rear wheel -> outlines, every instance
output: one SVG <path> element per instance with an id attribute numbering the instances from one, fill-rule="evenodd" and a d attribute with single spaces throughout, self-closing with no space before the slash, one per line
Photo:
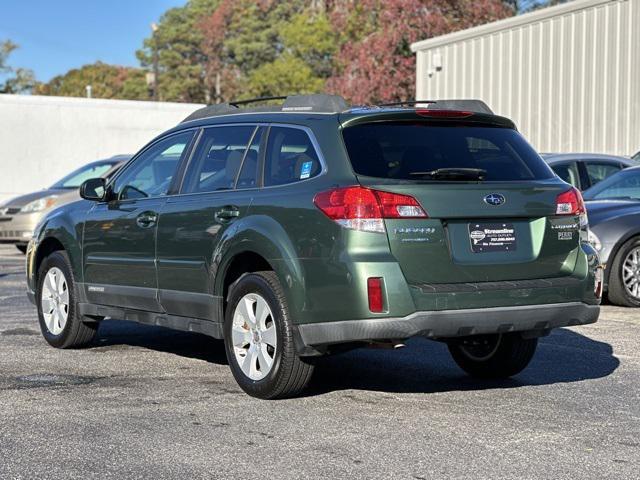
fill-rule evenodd
<path id="1" fill-rule="evenodd" d="M 299 394 L 307 385 L 313 372 L 313 366 L 304 361 L 295 353 L 293 331 L 283 290 L 274 272 L 266 271 L 243 275 L 232 287 L 225 316 L 225 348 L 230 367 L 237 382 L 244 391 L 252 396 L 264 399 L 273 399 L 290 397 Z"/>
<path id="2" fill-rule="evenodd" d="M 75 285 L 68 257 L 64 251 L 56 251 L 44 259 L 38 275 L 38 283 L 36 295 L 40 328 L 45 339 L 49 344 L 57 348 L 78 348 L 91 343 L 97 332 L 98 324 L 91 323 L 85 324 L 76 311 L 76 300 Z"/>
<path id="3" fill-rule="evenodd" d="M 611 264 L 608 297 L 611 302 L 617 305 L 629 307 L 640 307 L 640 237 L 634 237 L 623 245 L 619 250 Z"/>
<path id="4" fill-rule="evenodd" d="M 16 247 L 21 253 L 26 254 L 27 249 L 27 245 L 17 244 Z"/>
<path id="5" fill-rule="evenodd" d="M 455 362 L 466 372 L 472 376 L 480 378 L 506 378 L 517 374 L 527 367 L 534 355 L 538 339 L 525 339 L 518 334 L 481 335 L 458 339 L 449 343 L 449 350 Z"/>

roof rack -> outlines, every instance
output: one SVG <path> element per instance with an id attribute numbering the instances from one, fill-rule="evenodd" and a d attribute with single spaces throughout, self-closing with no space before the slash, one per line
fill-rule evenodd
<path id="1" fill-rule="evenodd" d="M 227 103 L 215 104 L 200 108 L 184 119 L 183 123 L 188 121 L 215 116 L 251 112 L 298 112 L 321 113 L 338 113 L 346 111 L 350 108 L 342 96 L 321 94 L 306 95 L 272 96 L 233 101 Z M 357 107 L 366 109 L 373 108 L 396 107 L 414 107 L 420 104 L 429 104 L 428 109 L 439 110 L 460 110 L 471 111 L 477 113 L 494 114 L 486 103 L 480 100 L 468 99 L 452 99 L 450 100 L 412 100 Z M 284 101 L 279 105 L 261 105 L 248 108 L 244 106 L 256 103 L 264 103 L 272 101 Z"/>
<path id="2" fill-rule="evenodd" d="M 197 110 L 183 120 L 183 123 L 188 121 L 215 116 L 249 112 L 299 112 L 322 113 L 338 113 L 347 110 L 349 106 L 342 96 L 319 94 L 313 94 L 311 95 L 301 95 L 279 96 L 260 97 L 252 99 L 233 101 L 227 103 L 215 104 L 204 107 Z M 241 106 L 257 103 L 270 102 L 268 101 L 283 100 L 282 105 L 265 105 L 249 108 L 244 108 L 240 109 Z"/>

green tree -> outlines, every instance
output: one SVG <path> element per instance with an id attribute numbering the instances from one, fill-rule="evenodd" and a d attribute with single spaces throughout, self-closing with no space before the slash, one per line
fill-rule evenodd
<path id="1" fill-rule="evenodd" d="M 16 68 L 9 66 L 8 59 L 11 53 L 18 48 L 18 45 L 8 40 L 0 42 L 0 77 L 4 77 L 4 82 L 0 82 L 0 93 L 8 93 L 12 94 L 19 93 L 26 93 L 31 91 L 36 83 L 34 75 L 31 70 L 23 68 Z"/>
<path id="2" fill-rule="evenodd" d="M 332 70 L 332 56 L 337 49 L 335 35 L 324 9 L 313 5 L 318 1 L 296 0 L 285 2 L 266 0 L 259 2 L 252 0 L 223 0 L 213 14 L 201 22 L 200 26 L 204 36 L 203 47 L 207 64 L 205 69 L 208 83 L 215 86 L 213 98 L 218 101 L 255 96 L 281 95 L 291 93 L 320 91 Z"/>
<path id="3" fill-rule="evenodd" d="M 43 95 L 82 97 L 86 96 L 86 86 L 91 85 L 93 98 L 144 100 L 150 99 L 144 70 L 137 68 L 117 66 L 97 62 L 93 64 L 85 65 L 77 69 L 73 69 L 62 75 L 56 76 L 48 82 L 36 86 L 35 93 Z"/>
<path id="4" fill-rule="evenodd" d="M 199 23 L 214 12 L 221 0 L 190 0 L 182 7 L 172 8 L 163 14 L 158 23 L 157 29 L 151 36 L 144 40 L 143 48 L 137 51 L 137 55 L 143 67 L 151 69 L 153 65 L 154 54 L 157 50 L 159 73 L 159 99 L 166 101 L 176 101 L 201 103 L 210 101 L 212 95 L 211 88 L 205 81 L 206 58 L 202 48 L 203 34 L 199 27 Z"/>
<path id="5" fill-rule="evenodd" d="M 247 82 L 247 86 L 244 96 L 249 97 L 259 97 L 300 93 L 317 93 L 323 91 L 325 80 L 315 75 L 311 67 L 301 59 L 288 53 L 284 53 L 274 61 L 263 65 L 255 69 L 250 75 Z"/>

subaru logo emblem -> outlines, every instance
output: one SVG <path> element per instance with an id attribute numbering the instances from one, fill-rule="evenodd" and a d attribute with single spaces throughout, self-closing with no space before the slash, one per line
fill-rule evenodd
<path id="1" fill-rule="evenodd" d="M 506 201 L 505 197 L 503 195 L 495 193 L 493 193 L 484 197 L 484 202 L 490 205 L 495 206 L 499 206 L 505 203 Z"/>

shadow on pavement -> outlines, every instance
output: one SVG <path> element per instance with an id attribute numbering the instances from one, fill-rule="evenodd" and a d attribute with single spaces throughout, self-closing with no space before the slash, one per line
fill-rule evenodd
<path id="1" fill-rule="evenodd" d="M 568 329 L 556 329 L 551 335 L 540 339 L 535 357 L 527 369 L 512 379 L 502 380 L 478 380 L 468 377 L 452 360 L 445 344 L 418 338 L 408 340 L 406 348 L 397 350 L 361 349 L 316 360 L 316 371 L 306 395 L 311 396 L 338 390 L 354 389 L 385 392 L 421 393 L 502 388 L 515 388 L 524 386 L 574 382 L 605 377 L 614 372 L 620 363 L 609 344 L 597 341 Z M 98 338 L 93 349 L 98 350 L 119 349 L 122 345 L 140 347 L 220 364 L 227 364 L 223 342 L 203 335 L 181 332 L 124 321 L 105 321 L 101 324 Z"/>
<path id="2" fill-rule="evenodd" d="M 515 388 L 524 386 L 574 382 L 605 377 L 615 371 L 620 362 L 613 354 L 613 349 L 609 344 L 596 341 L 569 329 L 556 329 L 551 335 L 540 339 L 536 353 L 529 367 L 513 378 L 504 380 L 479 380 L 469 377 L 454 363 L 445 344 L 417 338 L 407 342 L 407 347 L 398 351 L 388 350 L 359 350 L 324 359 L 318 364 L 311 395 L 324 392 L 347 389 L 357 389 L 387 392 L 408 392 L 423 393 L 465 390 L 478 390 L 496 388 Z"/>
<path id="3" fill-rule="evenodd" d="M 201 334 L 177 331 L 161 327 L 143 325 L 133 322 L 117 320 L 108 320 L 101 322 L 98 337 L 90 348 L 100 351 L 115 350 L 123 346 L 139 347 L 205 361 L 217 364 L 227 364 L 223 342 Z"/>

